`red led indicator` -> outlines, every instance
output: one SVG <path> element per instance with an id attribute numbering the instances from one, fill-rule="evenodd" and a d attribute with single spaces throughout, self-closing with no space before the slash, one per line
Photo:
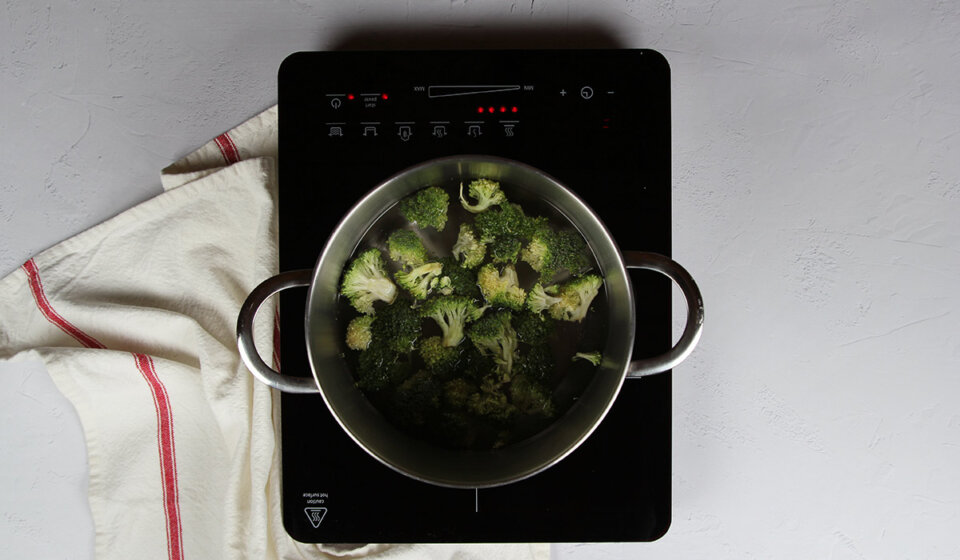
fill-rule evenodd
<path id="1" fill-rule="evenodd" d="M 516 106 L 511 107 L 511 113 L 517 113 L 518 111 L 518 107 Z"/>
<path id="2" fill-rule="evenodd" d="M 505 106 L 501 106 L 500 109 L 500 111 L 501 113 L 505 113 L 507 110 Z"/>
<path id="3" fill-rule="evenodd" d="M 494 113 L 495 111 L 494 107 L 488 107 L 488 112 L 490 113 Z"/>
<path id="4" fill-rule="evenodd" d="M 348 100 L 354 100 L 355 98 L 354 94 L 348 94 L 347 96 Z"/>
<path id="5" fill-rule="evenodd" d="M 478 113 L 482 113 L 484 112 L 484 108 L 481 106 L 482 107 L 478 107 L 477 111 Z"/>
<path id="6" fill-rule="evenodd" d="M 381 97 L 383 100 L 387 100 L 389 98 L 387 93 L 383 93 L 381 96 Z"/>

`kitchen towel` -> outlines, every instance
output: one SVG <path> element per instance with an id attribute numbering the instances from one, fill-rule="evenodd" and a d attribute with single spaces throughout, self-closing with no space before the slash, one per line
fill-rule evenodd
<path id="1" fill-rule="evenodd" d="M 277 110 L 274 106 L 162 170 L 163 193 L 39 254 L 0 281 L 0 360 L 40 359 L 56 384 L 77 410 L 86 440 L 89 468 L 89 500 L 95 528 L 95 555 L 101 559 L 155 558 L 168 560 L 353 558 L 430 559 L 548 559 L 549 545 L 476 545 L 302 544 L 287 536 L 281 523 L 276 392 L 253 379 L 240 360 L 235 341 L 236 317 L 243 299 L 259 282 L 277 272 Z M 275 301 L 266 302 L 254 323 L 257 348 L 270 357 L 275 342 Z"/>

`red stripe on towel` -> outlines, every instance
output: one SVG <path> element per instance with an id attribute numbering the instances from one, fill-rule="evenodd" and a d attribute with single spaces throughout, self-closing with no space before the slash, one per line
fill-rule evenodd
<path id="1" fill-rule="evenodd" d="M 168 393 L 157 375 L 151 358 L 145 354 L 133 353 L 136 365 L 149 386 L 153 399 L 157 416 L 158 432 L 158 445 L 160 461 L 163 496 L 168 542 L 168 557 L 172 560 L 183 560 L 182 531 L 178 495 L 178 485 L 173 428 L 172 412 Z M 46 295 L 36 263 L 31 259 L 21 266 L 28 278 L 28 283 L 39 310 L 47 320 L 75 339 L 85 347 L 93 349 L 106 349 L 106 346 L 93 337 L 85 333 L 61 316 L 53 307 Z"/>
<path id="2" fill-rule="evenodd" d="M 172 413 L 168 394 L 163 384 L 158 377 L 151 358 L 143 354 L 135 353 L 136 365 L 150 388 L 157 414 L 159 452 L 168 543 L 168 556 L 170 560 L 183 560 L 182 532 L 178 494 L 178 486 Z"/>
<path id="3" fill-rule="evenodd" d="M 102 349 L 107 348 L 96 339 L 88 335 L 72 324 L 55 311 L 46 296 L 43 287 L 38 268 L 34 260 L 30 259 L 20 267 L 27 273 L 30 290 L 42 315 L 51 323 L 76 340 L 85 347 L 89 348 Z"/>
<path id="4" fill-rule="evenodd" d="M 230 164 L 240 161 L 240 158 L 238 150 L 229 133 L 224 133 L 214 139 L 221 152 L 226 162 Z"/>

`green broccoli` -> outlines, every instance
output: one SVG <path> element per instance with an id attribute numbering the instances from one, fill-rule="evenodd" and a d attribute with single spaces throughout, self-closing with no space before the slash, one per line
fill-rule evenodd
<path id="1" fill-rule="evenodd" d="M 447 220 L 447 212 L 449 201 L 449 195 L 439 187 L 433 186 L 421 190 L 401 200 L 399 204 L 400 211 L 407 220 L 416 224 L 421 230 L 431 226 L 438 231 L 443 231 Z"/>
<path id="2" fill-rule="evenodd" d="M 568 281 L 558 286 L 556 290 L 556 295 L 561 301 L 550 306 L 549 311 L 550 316 L 556 319 L 579 322 L 585 317 L 593 300 L 598 293 L 603 281 L 598 275 L 588 274 Z"/>
<path id="3" fill-rule="evenodd" d="M 460 358 L 460 353 L 459 348 L 444 345 L 441 336 L 435 336 L 424 339 L 421 343 L 419 349 L 419 353 L 429 371 L 441 376 L 446 376 L 454 370 Z"/>
<path id="4" fill-rule="evenodd" d="M 479 318 L 485 309 L 479 307 L 470 298 L 463 296 L 450 295 L 436 297 L 425 303 L 420 310 L 420 316 L 432 318 L 442 330 L 442 345 L 449 347 L 458 346 L 463 339 L 465 325 Z"/>
<path id="5" fill-rule="evenodd" d="M 513 325 L 520 341 L 530 345 L 538 345 L 544 343 L 554 331 L 557 322 L 551 318 L 531 311 L 527 309 L 518 313 L 514 316 Z"/>
<path id="6" fill-rule="evenodd" d="M 540 272 L 545 269 L 548 261 L 551 260 L 550 245 L 549 240 L 553 233 L 548 229 L 544 229 L 535 233 L 526 247 L 523 248 L 520 255 L 521 260 L 528 263 L 535 271 Z M 550 278 L 541 278 L 546 281 Z"/>
<path id="7" fill-rule="evenodd" d="M 469 297 L 472 299 L 478 299 L 481 297 L 475 273 L 460 266 L 453 257 L 445 257 L 439 260 L 443 267 L 442 275 L 438 279 L 437 284 L 433 289 L 444 295 L 460 295 Z"/>
<path id="8" fill-rule="evenodd" d="M 502 272 L 498 271 L 496 266 L 488 263 L 479 269 L 477 277 L 477 283 L 484 298 L 490 306 L 505 307 L 515 310 L 520 310 L 523 306 L 526 296 L 525 291 L 520 287 L 515 268 L 510 263 L 504 266 Z"/>
<path id="9" fill-rule="evenodd" d="M 425 299 L 430 292 L 432 281 L 442 273 L 442 264 L 438 262 L 431 262 L 416 267 L 409 271 L 399 271 L 395 274 L 395 278 L 400 286 L 408 291 L 417 299 Z"/>
<path id="10" fill-rule="evenodd" d="M 351 320 L 346 329 L 346 343 L 349 348 L 355 350 L 366 350 L 369 346 L 372 340 L 372 331 L 371 327 L 375 317 L 371 315 L 360 315 Z"/>
<path id="11" fill-rule="evenodd" d="M 546 219 L 541 217 L 528 217 L 520 205 L 513 203 L 500 204 L 499 209 L 494 209 L 478 214 L 474 221 L 474 225 L 481 242 L 488 243 L 502 237 L 507 237 L 523 239 L 528 239 L 537 231 L 546 226 Z"/>
<path id="12" fill-rule="evenodd" d="M 443 402 L 452 408 L 457 409 L 465 408 L 470 397 L 477 392 L 477 388 L 472 384 L 463 378 L 458 377 L 446 382 L 443 387 Z"/>
<path id="13" fill-rule="evenodd" d="M 452 253 L 455 258 L 461 261 L 461 266 L 470 269 L 480 265 L 484 259 L 486 251 L 486 244 L 480 242 L 476 236 L 472 227 L 466 223 L 461 223 L 459 230 L 458 237 L 452 248 Z"/>
<path id="14" fill-rule="evenodd" d="M 553 286 L 545 288 L 540 283 L 536 283 L 531 289 L 526 299 L 526 308 L 532 312 L 538 314 L 552 307 L 561 303 L 562 299 L 555 294 L 557 287 Z"/>
<path id="15" fill-rule="evenodd" d="M 476 431 L 473 427 L 476 422 L 476 418 L 467 412 L 463 407 L 454 410 L 442 409 L 436 423 L 430 426 L 432 434 L 438 444 L 452 448 L 467 449 L 473 446 L 476 436 Z"/>
<path id="16" fill-rule="evenodd" d="M 444 295 L 451 295 L 453 292 L 452 279 L 448 276 L 438 276 L 431 279 L 428 292 L 435 292 Z"/>
<path id="17" fill-rule="evenodd" d="M 467 380 L 475 384 L 479 384 L 483 382 L 484 378 L 497 369 L 497 365 L 492 357 L 484 354 L 477 348 L 471 344 L 464 348 L 458 368 L 458 373 Z"/>
<path id="18" fill-rule="evenodd" d="M 493 263 L 516 263 L 521 251 L 522 245 L 521 240 L 515 237 L 505 236 L 501 236 L 491 242 L 489 246 L 491 259 Z"/>
<path id="19" fill-rule="evenodd" d="M 493 368 L 483 373 L 480 379 L 479 387 L 482 391 L 491 392 L 500 391 L 505 384 L 509 383 L 512 377 L 512 373 L 505 368 L 502 364 L 499 364 L 496 357 L 492 357 Z"/>
<path id="20" fill-rule="evenodd" d="M 389 304 L 393 302 L 397 293 L 396 287 L 387 275 L 383 258 L 378 249 L 372 248 L 361 252 L 348 266 L 343 278 L 341 286 L 341 294 L 347 297 L 353 307 L 360 312 L 368 315 L 374 313 L 374 302 L 383 301 Z"/>
<path id="21" fill-rule="evenodd" d="M 519 376 L 514 378 L 509 387 L 509 395 L 511 403 L 522 413 L 550 417 L 555 415 L 555 408 L 549 392 L 541 385 L 524 376 Z"/>
<path id="22" fill-rule="evenodd" d="M 434 375 L 425 370 L 420 370 L 402 382 L 396 391 L 393 403 L 393 418 L 403 425 L 423 426 L 430 417 L 438 412 L 440 404 L 441 387 Z"/>
<path id="23" fill-rule="evenodd" d="M 539 217 L 527 217 L 520 205 L 508 203 L 503 205 L 497 210 L 492 210 L 479 214 L 475 219 L 474 225 L 482 243 L 488 244 L 493 262 L 508 263 L 515 263 L 520 255 L 524 240 L 528 239 L 538 231 L 547 227 L 545 218 Z"/>
<path id="24" fill-rule="evenodd" d="M 592 352 L 579 352 L 575 354 L 572 358 L 572 360 L 582 359 L 589 362 L 595 366 L 597 366 L 601 363 L 602 357 L 602 353 L 599 351 L 594 351 Z"/>
<path id="25" fill-rule="evenodd" d="M 517 408 L 508 401 L 507 395 L 500 391 L 487 392 L 485 391 L 480 391 L 469 396 L 467 403 L 468 410 L 473 413 L 482 416 L 501 421 L 506 421 L 516 414 Z"/>
<path id="26" fill-rule="evenodd" d="M 411 308 L 409 300 L 405 299 L 400 299 L 394 303 L 380 310 L 371 328 L 372 340 L 371 346 L 384 345 L 394 352 L 409 353 L 414 349 L 415 344 L 421 333 L 421 323 L 420 318 L 416 310 Z"/>
<path id="27" fill-rule="evenodd" d="M 428 259 L 428 255 L 427 251 L 418 235 L 414 232 L 409 230 L 402 229 L 392 232 L 387 240 L 387 246 L 390 258 L 395 261 L 397 261 L 404 267 L 411 268 L 419 266 L 425 263 Z"/>
<path id="28" fill-rule="evenodd" d="M 460 200 L 463 208 L 472 213 L 478 213 L 483 211 L 492 206 L 498 205 L 506 201 L 506 197 L 501 190 L 498 182 L 488 179 L 481 178 L 470 182 L 468 186 L 468 191 L 469 195 L 478 200 L 476 204 L 470 204 L 463 195 L 463 183 L 460 184 Z"/>
<path id="29" fill-rule="evenodd" d="M 474 345 L 479 351 L 492 357 L 494 361 L 501 369 L 506 381 L 509 381 L 515 355 L 518 345 L 517 335 L 511 324 L 511 314 L 507 311 L 499 311 L 487 314 L 477 320 L 469 327 L 467 334 Z"/>
<path id="30" fill-rule="evenodd" d="M 585 242 L 578 232 L 566 230 L 560 231 L 554 231 L 548 228 L 540 228 L 533 234 L 530 242 L 520 254 L 520 258 L 540 274 L 541 281 L 548 282 L 560 271 L 566 270 L 573 274 L 578 274 L 589 266 L 588 250 Z"/>
<path id="31" fill-rule="evenodd" d="M 373 344 L 360 353 L 357 360 L 356 379 L 357 387 L 364 391 L 373 392 L 383 391 L 389 387 L 397 385 L 409 376 L 412 369 L 411 363 L 407 355 L 393 351 L 387 344 Z"/>
<path id="32" fill-rule="evenodd" d="M 549 347 L 543 345 L 531 347 L 526 353 L 519 356 L 514 365 L 514 374 L 525 377 L 537 383 L 545 384 L 552 380 L 556 370 L 553 355 Z"/>

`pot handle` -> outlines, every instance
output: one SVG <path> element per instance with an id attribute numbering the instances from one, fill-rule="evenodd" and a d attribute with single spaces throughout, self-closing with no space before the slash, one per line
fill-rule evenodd
<path id="1" fill-rule="evenodd" d="M 261 358 L 256 349 L 253 334 L 253 322 L 259 308 L 267 298 L 282 290 L 296 287 L 309 286 L 311 283 L 312 269 L 303 269 L 281 273 L 264 281 L 250 293 L 241 307 L 237 323 L 237 342 L 241 357 L 245 365 L 257 379 L 273 388 L 289 393 L 316 393 L 320 391 L 312 378 L 284 376 L 267 365 Z"/>
<path id="2" fill-rule="evenodd" d="M 702 333 L 704 314 L 702 297 L 699 289 L 692 277 L 684 268 L 670 258 L 656 253 L 633 251 L 625 251 L 623 254 L 626 268 L 646 269 L 656 271 L 671 278 L 681 290 L 687 303 L 687 319 L 685 328 L 679 340 L 672 349 L 658 356 L 633 360 L 628 367 L 627 378 L 637 378 L 670 370 L 684 360 L 694 349 Z"/>

